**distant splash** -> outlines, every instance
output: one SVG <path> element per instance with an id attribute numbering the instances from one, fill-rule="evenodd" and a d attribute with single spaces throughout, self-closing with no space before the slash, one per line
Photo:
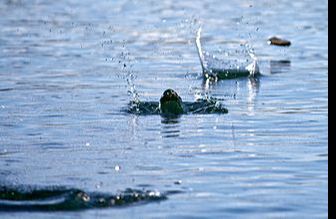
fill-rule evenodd
<path id="1" fill-rule="evenodd" d="M 127 92 L 131 97 L 133 101 L 137 102 L 141 101 L 139 99 L 139 95 L 135 87 L 135 85 L 133 81 L 134 74 L 131 72 L 129 72 L 126 79 L 127 83 Z"/>
<path id="2" fill-rule="evenodd" d="M 257 62 L 257 58 L 253 50 L 249 45 L 245 45 L 246 50 L 249 56 L 252 60 L 252 62 L 248 64 L 242 64 L 238 62 L 238 60 L 233 61 L 231 60 L 219 60 L 204 53 L 201 44 L 201 32 L 202 28 L 200 26 L 197 32 L 195 41 L 198 54 L 202 69 L 203 74 L 206 79 L 231 79 L 240 77 L 255 76 L 260 74 L 259 67 Z"/>
<path id="3" fill-rule="evenodd" d="M 127 93 L 133 101 L 139 101 L 139 95 L 136 89 L 136 87 L 134 81 L 137 77 L 137 72 L 133 70 L 133 65 L 137 62 L 135 57 L 131 55 L 131 54 L 126 45 L 126 42 L 123 41 L 122 50 L 115 58 L 119 65 L 120 70 L 118 74 L 126 81 L 126 85 Z"/>
<path id="4" fill-rule="evenodd" d="M 123 207 L 139 204 L 145 204 L 151 202 L 156 202 L 166 200 L 168 195 L 173 194 L 180 193 L 180 191 L 170 191 L 162 193 L 158 191 L 134 189 L 128 188 L 125 190 L 113 195 L 105 193 L 87 192 L 74 188 L 69 188 L 58 186 L 45 187 L 23 186 L 17 186 L 13 187 L 9 186 L 0 186 L 0 212 L 3 211 L 72 211 L 96 208 Z"/>
<path id="5" fill-rule="evenodd" d="M 224 114 L 228 113 L 228 109 L 227 109 L 219 102 L 214 98 L 208 98 L 206 99 L 199 99 L 194 102 L 182 102 L 183 112 L 184 110 L 183 114 Z M 140 115 L 159 115 L 160 113 L 159 106 L 159 102 L 151 101 L 141 102 L 131 101 L 128 105 L 126 110 L 124 110 L 128 113 Z"/>

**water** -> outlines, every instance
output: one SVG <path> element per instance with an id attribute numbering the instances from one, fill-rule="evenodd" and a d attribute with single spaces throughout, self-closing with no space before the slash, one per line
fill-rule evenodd
<path id="1" fill-rule="evenodd" d="M 40 189 L 63 187 L 109 198 L 124 191 L 154 191 L 164 195 L 162 200 L 128 205 L 122 207 L 92 208 L 82 211 L 17 211 L 1 209 L 0 218 L 112 218 L 328 218 L 328 192 L 328 101 L 328 24 L 327 1 L 283 1 L 279 2 L 259 1 L 222 1 L 212 0 L 198 1 L 82 1 L 42 1 L 9 0 L 0 2 L 0 186 L 18 191 L 36 187 Z M 195 114 L 183 115 L 173 120 L 167 120 L 159 115 L 133 115 L 123 110 L 131 100 L 157 101 L 167 87 L 176 90 L 184 101 L 192 102 L 199 97 L 210 96 L 219 100 L 228 110 L 229 114 Z M 195 43 L 195 33 L 202 25 L 202 47 L 209 55 L 219 60 L 229 57 L 238 60 L 246 48 L 251 48 L 258 59 L 261 76 L 257 78 L 240 78 L 212 83 L 203 80 Z M 267 45 L 267 39 L 275 35 L 290 40 L 292 45 L 286 48 Z"/>

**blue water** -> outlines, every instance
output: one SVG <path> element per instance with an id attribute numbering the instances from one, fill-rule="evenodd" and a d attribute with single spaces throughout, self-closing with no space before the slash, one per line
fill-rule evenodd
<path id="1" fill-rule="evenodd" d="M 0 211 L 0 218 L 243 218 L 328 218 L 328 212 L 328 35 L 328 1 L 245 1 L 231 0 L 175 1 L 171 0 L 155 1 L 77 1 L 5 0 L 0 3 L 0 186 L 16 188 L 62 186 L 79 189 L 88 193 L 116 194 L 127 189 L 157 191 L 168 196 L 163 200 L 117 208 L 94 208 L 81 211 Z M 132 115 L 123 110 L 131 100 L 157 101 L 167 87 L 176 90 L 184 101 L 193 101 L 199 97 L 209 96 L 219 99 L 228 110 L 229 114 L 196 114 L 184 115 L 171 122 L 158 115 Z M 208 55 L 218 59 L 240 60 L 248 44 L 258 58 L 261 76 L 257 78 L 240 78 L 212 83 L 203 80 L 195 43 L 195 33 L 202 25 L 202 45 Z M 275 35 L 291 40 L 291 47 L 275 47 L 267 44 L 267 39 Z"/>

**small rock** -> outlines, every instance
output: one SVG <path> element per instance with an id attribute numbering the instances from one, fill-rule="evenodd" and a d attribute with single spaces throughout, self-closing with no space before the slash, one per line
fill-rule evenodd
<path id="1" fill-rule="evenodd" d="M 271 45 L 282 46 L 290 46 L 291 44 L 291 42 L 287 40 L 276 37 L 272 37 L 268 39 L 268 43 Z"/>

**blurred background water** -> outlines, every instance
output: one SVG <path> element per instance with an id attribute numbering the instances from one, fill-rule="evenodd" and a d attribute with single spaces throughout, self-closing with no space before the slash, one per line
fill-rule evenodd
<path id="1" fill-rule="evenodd" d="M 177 190 L 182 192 L 168 196 L 167 200 L 122 208 L 110 208 L 71 212 L 0 212 L 0 218 L 73 218 L 248 218 L 328 218 L 328 91 L 328 1 L 274 1 L 230 0 L 176 1 L 172 0 L 152 1 L 123 0 L 117 1 L 79 1 L 5 0 L 0 3 L 0 185 L 70 186 L 88 191 L 113 193 L 127 188 L 156 190 L 161 192 Z M 219 99 L 230 112 L 223 115 L 183 115 L 172 123 L 158 115 L 142 116 L 126 114 L 123 110 L 134 97 L 144 101 L 158 101 L 165 88 L 174 88 L 186 102 L 208 94 Z M 204 49 L 210 56 L 220 59 L 241 59 L 247 45 L 252 48 L 259 61 L 262 76 L 255 79 L 244 78 L 210 83 L 203 80 L 194 40 L 198 26 L 202 26 L 202 41 Z M 276 47 L 267 44 L 267 39 L 275 35 L 292 41 L 291 47 Z"/>

